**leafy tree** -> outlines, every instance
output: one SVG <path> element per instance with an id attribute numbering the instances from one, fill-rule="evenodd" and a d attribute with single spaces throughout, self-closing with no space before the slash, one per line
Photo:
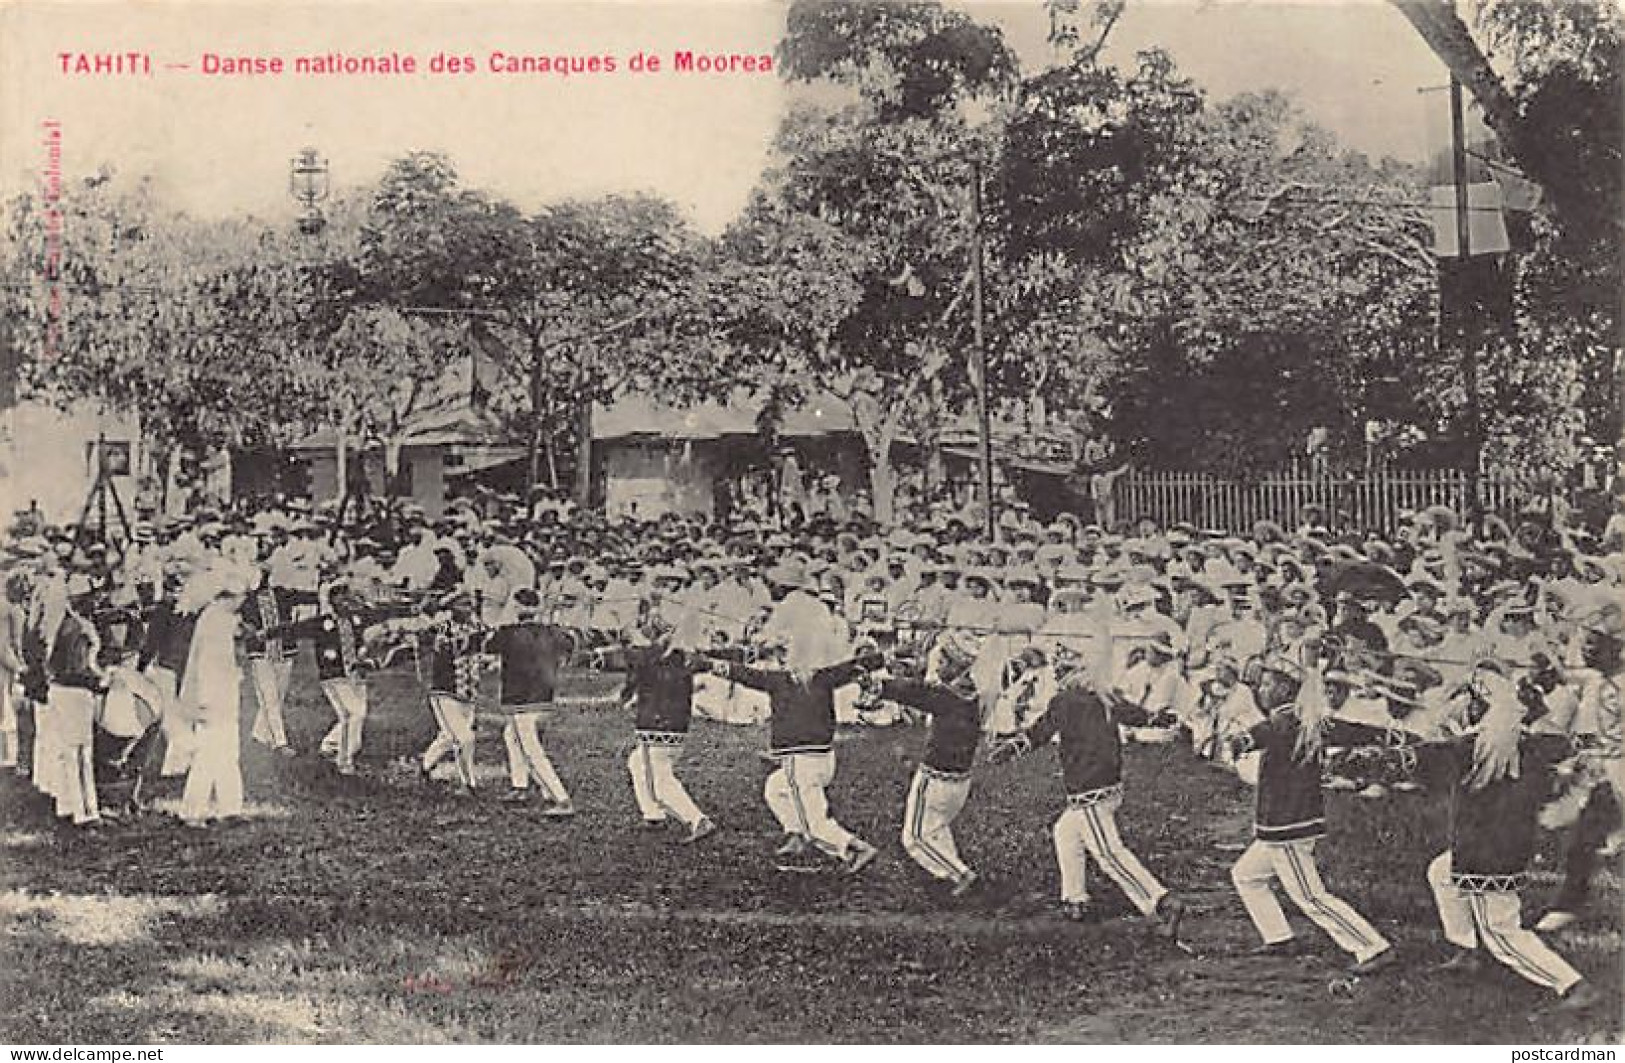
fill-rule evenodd
<path id="1" fill-rule="evenodd" d="M 508 204 L 460 187 L 455 169 L 446 155 L 434 152 L 414 152 L 393 161 L 375 186 L 332 219 L 321 238 L 320 257 L 311 267 L 313 278 L 329 296 L 332 312 L 321 329 L 327 353 L 314 368 L 324 384 L 330 422 L 351 433 L 376 434 L 385 442 L 386 472 L 392 491 L 400 481 L 401 446 L 417 420 L 446 388 L 461 385 L 448 377 L 470 369 L 479 345 L 478 328 L 469 311 L 504 282 L 499 273 L 505 235 L 519 216 Z"/>
<path id="2" fill-rule="evenodd" d="M 1474 0 L 1461 11 L 1438 0 L 1391 0 L 1478 103 L 1504 154 L 1547 194 L 1532 223 L 1532 239 L 1497 269 L 1476 265 L 1465 272 L 1488 280 L 1490 291 L 1465 291 L 1466 298 L 1503 307 L 1479 323 L 1485 456 L 1493 465 L 1558 477 L 1580 457 L 1584 438 L 1616 440 L 1621 432 L 1619 393 L 1625 382 L 1618 337 L 1624 152 L 1620 104 L 1625 85 L 1625 19 L 1617 5 L 1563 0 Z M 1466 407 L 1466 392 L 1460 378 L 1440 380 L 1431 391 L 1448 417 Z"/>
<path id="3" fill-rule="evenodd" d="M 963 293 L 969 260 L 971 163 L 982 152 L 970 108 L 997 98 L 1014 80 L 1017 62 L 996 31 L 937 4 L 794 3 L 778 56 L 787 79 L 823 85 L 825 102 L 801 101 L 789 109 L 776 138 L 774 158 L 750 206 L 723 242 L 741 261 L 735 281 L 755 294 L 721 331 L 776 397 L 819 389 L 846 401 L 867 447 L 874 513 L 883 524 L 892 520 L 894 474 L 891 452 L 908 422 L 920 427 L 940 425 L 947 412 L 939 407 L 965 387 L 963 328 Z M 774 294 L 799 290 L 820 294 L 802 305 Z"/>
<path id="4" fill-rule="evenodd" d="M 1394 165 L 1372 166 L 1307 121 L 1279 93 L 1252 94 L 1212 107 L 1160 52 L 1147 52 L 1129 72 L 1100 66 L 1086 53 L 1024 81 L 1006 128 L 995 199 L 1003 296 L 997 303 L 1008 394 L 1039 383 L 1056 390 L 1054 405 L 1112 409 L 1114 432 L 1161 462 L 1188 466 L 1245 467 L 1282 460 L 1312 425 L 1340 428 L 1350 438 L 1368 416 L 1408 416 L 1407 388 L 1372 385 L 1393 378 L 1417 380 L 1422 351 L 1431 348 L 1432 261 L 1416 175 Z"/>
<path id="5" fill-rule="evenodd" d="M 159 210 L 144 182 L 122 183 L 106 170 L 67 188 L 58 206 L 64 216 L 58 230 L 37 196 L 21 196 L 10 204 L 4 262 L 20 360 L 21 395 L 65 406 L 82 402 L 136 413 L 157 460 L 166 493 L 183 453 L 202 454 L 262 438 L 288 411 L 278 390 L 292 379 L 286 354 L 260 336 L 246 343 L 244 334 L 262 329 L 283 304 L 266 301 L 285 292 L 265 289 L 258 230 L 247 221 L 203 223 Z M 48 241 L 48 227 L 60 233 Z"/>
<path id="6" fill-rule="evenodd" d="M 1625 15 L 1617 5 L 1586 0 L 1475 0 L 1468 6 L 1478 34 L 1450 0 L 1390 0 L 1481 106 L 1484 119 L 1518 168 L 1545 189 L 1569 238 L 1579 241 L 1603 240 L 1619 244 L 1623 131 L 1619 117 L 1625 47 Z"/>
<path id="7" fill-rule="evenodd" d="M 582 505 L 590 501 L 593 403 L 608 401 L 635 380 L 660 391 L 667 371 L 693 380 L 692 364 L 683 356 L 692 340 L 688 310 L 695 302 L 696 271 L 707 252 L 703 242 L 670 202 L 640 194 L 554 204 L 529 218 L 503 217 L 486 237 L 493 277 L 484 295 L 475 295 L 490 311 L 476 320 L 480 331 L 495 338 L 492 348 L 501 374 L 496 401 L 525 427 L 530 441 L 530 479 L 537 483 L 544 457 L 555 487 L 558 475 L 554 448 L 560 439 L 575 441 L 576 494 Z"/>

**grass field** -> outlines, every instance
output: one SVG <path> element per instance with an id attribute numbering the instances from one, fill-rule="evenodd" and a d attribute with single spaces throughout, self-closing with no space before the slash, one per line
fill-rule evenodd
<path id="1" fill-rule="evenodd" d="M 343 780 L 313 755 L 287 761 L 245 746 L 250 819 L 201 833 L 159 815 L 87 835 L 56 826 L 32 792 L 8 775 L 0 786 L 0 1041 L 22 1043 L 588 1041 L 723 1042 L 1369 1042 L 1542 1043 L 1619 1039 L 1617 1014 L 1554 1015 L 1542 993 L 1502 969 L 1467 978 L 1434 971 L 1441 950 L 1423 868 L 1445 843 L 1439 812 L 1423 794 L 1372 800 L 1333 795 L 1333 836 L 1320 855 L 1326 880 L 1398 944 L 1402 966 L 1333 993 L 1346 960 L 1302 918 L 1293 922 L 1322 951 L 1295 959 L 1248 956 L 1254 935 L 1226 877 L 1234 853 L 1215 847 L 1246 839 L 1249 791 L 1175 747 L 1130 748 L 1123 833 L 1152 870 L 1191 900 L 1190 955 L 1154 938 L 1105 879 L 1095 893 L 1122 917 L 1080 926 L 1053 917 L 1057 880 L 1048 835 L 1061 795 L 1052 752 L 982 773 L 957 830 L 962 850 L 988 881 L 980 897 L 942 900 L 902 852 L 895 838 L 920 731 L 864 731 L 841 743 L 832 803 L 841 821 L 882 847 L 882 858 L 860 877 L 780 875 L 769 864 L 777 830 L 761 801 L 760 730 L 697 724 L 681 769 L 694 796 L 723 829 L 697 847 L 641 829 L 624 769 L 630 725 L 618 710 L 560 708 L 543 733 L 582 813 L 570 822 L 544 820 L 534 807 L 500 805 L 502 748 L 496 728 L 482 729 L 479 758 L 491 770 L 486 795 L 469 801 L 420 782 L 409 764 L 434 729 L 411 674 L 376 676 L 361 777 Z M 1608 914 L 1553 942 L 1614 1001 L 1621 998 L 1620 880 L 1608 875 L 1597 907 Z M 330 721 L 305 660 L 297 672 L 287 721 L 295 744 L 311 750 Z M 1554 881 L 1549 874 L 1525 901 L 1532 910 Z"/>

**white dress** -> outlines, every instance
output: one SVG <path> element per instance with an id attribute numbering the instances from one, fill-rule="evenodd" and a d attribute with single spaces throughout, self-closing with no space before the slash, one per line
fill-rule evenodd
<path id="1" fill-rule="evenodd" d="M 194 752 L 182 800 L 182 817 L 188 820 L 239 815 L 243 808 L 243 786 L 240 767 L 241 739 L 239 721 L 241 676 L 235 655 L 234 641 L 238 623 L 236 607 L 217 601 L 204 608 L 197 623 L 181 691 L 181 700 L 198 707 L 198 716 L 193 730 Z"/>

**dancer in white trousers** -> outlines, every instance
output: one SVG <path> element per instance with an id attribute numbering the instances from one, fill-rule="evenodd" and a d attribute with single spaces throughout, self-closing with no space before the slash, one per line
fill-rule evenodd
<path id="1" fill-rule="evenodd" d="M 570 631 L 541 621 L 541 600 L 533 588 L 519 587 L 510 594 L 507 612 L 512 622 L 499 627 L 487 640 L 486 650 L 499 658 L 501 683 L 499 707 L 506 718 L 502 736 L 507 752 L 511 788 L 504 800 L 520 803 L 529 799 L 533 784 L 547 802 L 542 814 L 550 818 L 567 818 L 575 814 L 574 802 L 543 746 L 539 730 L 543 713 L 551 706 L 556 692 L 558 672 L 577 644 Z"/>
<path id="2" fill-rule="evenodd" d="M 165 568 L 165 597 L 159 601 L 150 618 L 138 662 L 161 695 L 159 712 L 162 741 L 153 744 L 151 760 L 143 765 L 135 794 L 140 795 L 160 777 L 167 778 L 184 775 L 188 770 L 193 750 L 193 727 L 196 707 L 184 703 L 180 697 L 180 686 L 188 662 L 200 605 L 189 611 L 180 608 L 182 594 L 196 577 L 192 560 L 177 560 Z"/>
<path id="3" fill-rule="evenodd" d="M 1584 1009 L 1600 1002 L 1601 993 L 1533 931 L 1522 927 L 1520 892 L 1538 840 L 1538 817 L 1552 779 L 1552 766 L 1573 750 L 1566 734 L 1529 734 L 1524 731 L 1526 710 L 1500 662 L 1482 662 L 1469 681 L 1473 695 L 1464 733 L 1450 739 L 1426 743 L 1418 750 L 1418 767 L 1432 782 L 1449 787 L 1451 848 L 1431 861 L 1427 873 L 1444 935 L 1455 953 L 1442 965 L 1449 970 L 1472 972 L 1482 967 L 1485 953 L 1520 976 L 1554 994 L 1563 1009 Z"/>
<path id="4" fill-rule="evenodd" d="M 447 755 L 453 757 L 461 793 L 472 794 L 475 790 L 476 705 L 487 629 L 477 621 L 472 596 L 459 593 L 444 601 L 447 612 L 425 631 L 431 647 L 428 701 L 437 725 L 437 735 L 421 756 L 420 768 L 426 778 Z"/>
<path id="5" fill-rule="evenodd" d="M 56 814 L 81 827 L 99 825 L 102 821 L 97 797 L 92 746 L 98 699 L 107 682 L 96 660 L 101 646 L 93 625 L 74 610 L 62 581 L 54 581 L 44 589 L 40 613 L 42 644 L 50 648 L 44 665 L 49 684 L 42 728 L 49 734 L 40 753 L 46 758 L 43 790 L 55 798 Z"/>
<path id="6" fill-rule="evenodd" d="M 1353 972 L 1369 975 L 1391 964 L 1395 957 L 1390 944 L 1365 918 L 1324 886 L 1315 859 L 1315 845 L 1326 833 L 1324 798 L 1321 787 L 1323 751 L 1327 744 L 1350 746 L 1381 741 L 1382 732 L 1331 719 L 1331 698 L 1346 693 L 1341 687 L 1329 695 L 1322 673 L 1313 663 L 1320 649 L 1313 645 L 1305 651 L 1310 669 L 1280 657 L 1267 658 L 1262 665 L 1257 699 L 1269 718 L 1231 740 L 1233 756 L 1259 751 L 1254 841 L 1231 868 L 1232 883 L 1262 939 L 1258 953 L 1288 953 L 1296 947 L 1295 936 L 1270 886 L 1278 881 L 1296 906 L 1353 958 Z"/>
<path id="7" fill-rule="evenodd" d="M 1452 969 L 1477 967 L 1480 948 L 1522 977 L 1564 998 L 1582 982 L 1584 976 L 1553 950 L 1532 930 L 1522 927 L 1521 876 L 1466 876 L 1456 874 L 1451 851 L 1437 856 L 1428 866 L 1427 879 L 1434 896 L 1444 938 L 1459 951 L 1447 961 Z"/>
<path id="8" fill-rule="evenodd" d="M 877 653 L 827 667 L 803 671 L 755 668 L 726 662 L 712 662 L 713 672 L 767 692 L 771 698 L 770 737 L 771 754 L 778 766 L 764 784 L 764 800 L 788 838 L 774 855 L 778 870 L 798 872 L 817 870 L 817 857 L 833 858 L 845 873 L 856 874 L 868 866 L 879 853 L 872 845 L 847 830 L 830 813 L 826 792 L 835 777 L 836 761 L 833 745 L 835 726 L 834 691 L 884 663 Z"/>
<path id="9" fill-rule="evenodd" d="M 694 706 L 696 673 L 709 668 L 709 662 L 693 651 L 705 640 L 701 615 L 674 602 L 647 611 L 633 633 L 643 644 L 599 653 L 602 666 L 623 668 L 627 676 L 621 698 L 634 712 L 635 743 L 626 762 L 637 808 L 647 829 L 663 829 L 673 819 L 686 829 L 684 843 L 693 843 L 715 832 L 714 822 L 699 808 L 675 771 L 690 729 Z"/>
<path id="10" fill-rule="evenodd" d="M 1056 663 L 1061 685 L 1045 715 L 1024 730 L 991 746 L 989 760 L 999 764 L 1045 744 L 1058 733 L 1067 807 L 1055 823 L 1052 832 L 1060 874 L 1062 913 L 1069 919 L 1088 922 L 1098 917 L 1087 888 L 1087 858 L 1091 857 L 1162 937 L 1177 941 L 1186 906 L 1146 868 L 1120 837 L 1115 817 L 1123 799 L 1120 728 L 1095 687 L 1102 684 L 1068 656 Z"/>
<path id="11" fill-rule="evenodd" d="M 365 635 L 374 617 L 360 597 L 344 583 L 336 583 L 327 589 L 326 602 L 316 616 L 266 631 L 267 637 L 291 638 L 308 637 L 313 641 L 321 690 L 335 714 L 335 723 L 321 742 L 322 753 L 333 756 L 340 775 L 355 775 L 357 757 L 361 750 L 368 707 L 368 690 L 365 677 L 373 663 L 368 656 Z"/>
<path id="12" fill-rule="evenodd" d="M 927 712 L 932 717 L 925 750 L 910 785 L 904 811 L 901 839 L 905 852 L 934 879 L 949 883 L 951 896 L 961 896 L 971 889 L 979 877 L 960 856 L 951 827 L 964 807 L 971 789 L 971 767 L 981 732 L 981 703 L 972 680 L 969 659 L 947 664 L 939 664 L 938 683 L 886 680 L 880 690 L 882 698 Z"/>
<path id="13" fill-rule="evenodd" d="M 326 679 L 320 681 L 320 688 L 335 716 L 335 723 L 324 736 L 320 748 L 323 753 L 332 757 L 339 775 L 356 775 L 356 760 L 364 741 L 365 721 L 369 711 L 369 693 L 365 677 L 358 675 Z"/>
<path id="14" fill-rule="evenodd" d="M 251 735 L 254 740 L 283 755 L 293 755 L 293 750 L 287 737 L 283 711 L 292 676 L 293 660 L 281 638 L 272 633 L 291 621 L 293 606 L 315 598 L 281 588 L 267 586 L 255 590 L 246 598 L 240 611 L 243 644 L 255 693 L 257 708 Z"/>

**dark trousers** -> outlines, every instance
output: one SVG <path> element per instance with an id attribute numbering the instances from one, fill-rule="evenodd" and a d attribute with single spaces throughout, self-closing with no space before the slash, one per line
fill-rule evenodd
<path id="1" fill-rule="evenodd" d="M 134 766 L 135 779 L 129 797 L 131 806 L 139 808 L 147 805 L 151 799 L 151 791 L 161 777 L 162 767 L 167 754 L 168 742 L 161 723 L 155 723 L 136 741 L 127 758 L 127 762 Z"/>
<path id="2" fill-rule="evenodd" d="M 34 745 L 36 726 L 34 701 L 24 696 L 18 696 L 16 703 L 17 726 L 16 739 L 18 743 L 17 762 L 19 774 L 32 776 Z"/>
<path id="3" fill-rule="evenodd" d="M 1620 825 L 1621 809 L 1614 787 L 1605 781 L 1596 785 L 1569 834 L 1564 859 L 1564 879 L 1553 907 L 1564 911 L 1577 912 L 1583 908 L 1588 898 L 1592 879 L 1599 860 L 1599 851 L 1610 833 Z"/>

